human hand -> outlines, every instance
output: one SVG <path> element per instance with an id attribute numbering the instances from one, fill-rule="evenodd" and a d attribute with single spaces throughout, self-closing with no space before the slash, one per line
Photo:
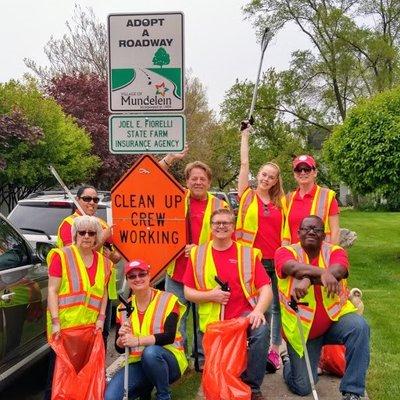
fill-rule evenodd
<path id="1" fill-rule="evenodd" d="M 248 135 L 253 132 L 253 128 L 252 125 L 254 121 L 255 120 L 244 120 L 241 122 L 241 126 L 240 129 L 242 134 Z"/>
<path id="2" fill-rule="evenodd" d="M 172 160 L 181 160 L 187 155 L 189 148 L 187 144 L 186 143 L 184 148 L 181 152 L 177 153 L 173 153 L 169 155 L 174 159 Z"/>
<path id="3" fill-rule="evenodd" d="M 305 277 L 301 279 L 294 279 L 294 284 L 293 286 L 291 295 L 293 296 L 296 301 L 298 301 L 302 298 L 305 297 L 308 292 L 308 288 L 310 287 L 311 283 L 310 279 L 307 277 Z"/>
<path id="4" fill-rule="evenodd" d="M 119 336 L 123 336 L 123 335 L 132 333 L 132 329 L 129 323 L 129 321 L 125 321 L 120 327 L 118 333 Z"/>
<path id="5" fill-rule="evenodd" d="M 189 257 L 190 255 L 190 253 L 191 249 L 196 245 L 194 244 L 187 244 L 185 247 L 184 253 L 185 257 Z"/>
<path id="6" fill-rule="evenodd" d="M 335 277 L 333 275 L 327 268 L 322 274 L 320 279 L 322 284 L 327 290 L 327 294 L 328 298 L 331 297 L 333 298 L 335 294 L 339 295 L 340 291 L 339 283 Z"/>
<path id="7" fill-rule="evenodd" d="M 231 293 L 227 291 L 222 291 L 220 287 L 221 286 L 217 286 L 211 290 L 210 289 L 211 301 L 224 305 L 225 305 L 228 303 Z"/>
<path id="8" fill-rule="evenodd" d="M 61 330 L 60 323 L 58 322 L 56 323 L 52 323 L 51 332 L 52 330 L 52 337 L 56 340 L 60 338 L 61 334 Z"/>
<path id="9" fill-rule="evenodd" d="M 266 320 L 264 315 L 263 313 L 259 311 L 254 309 L 248 316 L 249 320 L 249 322 L 251 325 L 251 329 L 255 329 L 262 325 L 264 325 L 266 324 Z"/>
<path id="10" fill-rule="evenodd" d="M 139 345 L 139 341 L 138 337 L 134 336 L 131 334 L 126 334 L 120 337 L 120 343 L 121 343 L 123 347 L 138 347 Z"/>
<path id="11" fill-rule="evenodd" d="M 98 319 L 96 322 L 95 327 L 95 331 L 99 331 L 103 332 L 104 328 L 104 320 Z"/>

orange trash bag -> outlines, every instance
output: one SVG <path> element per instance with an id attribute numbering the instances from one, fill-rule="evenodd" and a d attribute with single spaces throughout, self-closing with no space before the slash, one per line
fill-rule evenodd
<path id="1" fill-rule="evenodd" d="M 105 352 L 102 334 L 100 331 L 94 332 L 94 326 L 89 326 L 91 327 L 66 329 L 62 330 L 60 338 L 56 340 L 50 339 L 50 345 L 56 353 L 56 360 L 53 378 L 52 389 L 52 400 L 101 400 L 104 398 L 105 382 Z"/>
<path id="2" fill-rule="evenodd" d="M 324 371 L 339 377 L 343 377 L 345 370 L 346 366 L 345 351 L 345 346 L 338 344 L 334 344 L 332 345 L 324 345 L 322 349 L 319 365 L 320 368 Z"/>
<path id="3" fill-rule="evenodd" d="M 203 371 L 202 382 L 203 392 L 206 400 L 250 400 L 251 396 L 251 389 L 240 378 L 240 376 L 247 366 L 247 335 L 246 333 L 249 323 L 247 318 L 239 318 L 211 323 L 207 326 L 203 339 L 203 346 L 205 357 L 205 363 Z"/>

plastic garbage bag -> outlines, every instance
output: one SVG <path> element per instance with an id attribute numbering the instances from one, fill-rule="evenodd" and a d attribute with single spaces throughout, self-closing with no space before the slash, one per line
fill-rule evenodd
<path id="1" fill-rule="evenodd" d="M 240 376 L 247 366 L 247 335 L 246 333 L 249 323 L 247 318 L 239 318 L 216 322 L 208 325 L 203 338 L 203 346 L 205 357 L 205 362 L 202 379 L 203 392 L 206 400 L 250 400 L 251 396 L 251 389 L 240 378 Z"/>
<path id="2" fill-rule="evenodd" d="M 333 345 L 327 345 L 323 346 L 320 359 L 319 366 L 322 370 L 329 373 L 339 377 L 343 377 L 345 370 L 346 366 L 345 351 L 345 345 L 335 344 Z"/>
<path id="3" fill-rule="evenodd" d="M 94 326 L 80 328 L 63 329 L 60 338 L 50 340 L 50 344 L 56 354 L 56 360 L 53 378 L 52 389 L 52 400 L 101 400 L 104 398 L 105 382 L 105 352 L 103 339 L 101 331 L 94 331 Z"/>

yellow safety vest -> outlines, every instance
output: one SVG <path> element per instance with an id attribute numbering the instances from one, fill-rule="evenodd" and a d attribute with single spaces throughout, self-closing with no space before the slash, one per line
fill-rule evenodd
<path id="1" fill-rule="evenodd" d="M 236 238 L 238 242 L 244 245 L 253 246 L 258 230 L 258 201 L 256 191 L 248 187 L 240 198 L 240 202 L 236 226 Z M 281 228 L 281 241 L 284 233 L 285 217 L 286 199 L 284 195 L 281 200 L 282 207 L 281 210 L 282 219 Z"/>
<path id="2" fill-rule="evenodd" d="M 205 243 L 211 239 L 211 225 L 210 220 L 212 213 L 216 210 L 223 208 L 229 208 L 228 204 L 224 201 L 211 194 L 207 192 L 207 203 L 204 215 L 198 244 L 202 244 Z M 188 206 L 190 201 L 190 191 L 186 189 L 185 200 L 185 215 L 187 216 L 189 208 Z M 174 271 L 176 263 L 176 258 L 167 267 L 167 273 L 169 276 L 173 276 Z"/>
<path id="3" fill-rule="evenodd" d="M 190 255 L 191 259 L 196 290 L 210 290 L 214 288 L 218 285 L 215 280 L 217 273 L 216 267 L 212 255 L 212 241 L 205 244 L 193 247 Z M 260 250 L 239 244 L 235 242 L 237 250 L 238 264 L 237 262 L 238 273 L 242 289 L 246 298 L 254 309 L 258 300 L 258 291 L 255 286 L 255 268 L 257 257 L 260 261 L 262 257 Z M 206 326 L 212 322 L 219 321 L 221 316 L 221 304 L 213 302 L 198 303 L 199 327 L 202 332 L 205 332 Z"/>
<path id="4" fill-rule="evenodd" d="M 296 312 L 288 305 L 291 299 L 290 295 L 294 279 L 291 275 L 281 280 L 278 275 L 278 284 L 283 330 L 287 339 L 301 358 L 303 354 L 303 349 L 301 339 L 298 330 Z M 324 307 L 329 317 L 332 321 L 336 321 L 342 316 L 346 314 L 357 310 L 354 306 L 348 299 L 348 294 L 347 281 L 344 279 L 339 282 L 340 286 L 340 295 L 336 295 L 332 298 L 328 298 L 326 288 L 321 286 L 323 302 Z M 298 305 L 300 318 L 302 323 L 305 340 L 307 340 L 314 319 L 316 308 L 316 302 L 313 285 L 310 285 L 307 295 L 300 301 L 308 303 L 308 306 L 302 305 Z M 333 251 L 342 247 L 323 242 L 318 258 L 318 267 L 324 269 L 328 268 L 330 257 Z M 287 246 L 283 246 L 295 256 L 296 261 L 303 263 L 310 264 L 309 259 L 306 253 L 299 243 Z"/>
<path id="5" fill-rule="evenodd" d="M 117 290 L 116 286 L 117 274 L 116 266 L 112 263 L 111 274 L 110 279 L 108 285 L 108 296 L 111 301 L 117 299 Z M 65 218 L 60 225 L 58 229 L 58 234 L 56 244 L 58 248 L 62 248 L 69 244 L 64 243 L 61 237 L 61 226 L 66 222 L 72 227 L 74 220 L 77 217 L 81 215 L 76 212 L 75 213 Z M 108 225 L 102 218 L 96 217 L 99 221 L 103 229 L 107 229 Z M 104 247 L 102 247 L 97 251 L 103 254 L 104 252 Z"/>
<path id="6" fill-rule="evenodd" d="M 91 286 L 87 271 L 78 249 L 74 244 L 60 249 L 52 249 L 47 256 L 48 265 L 50 265 L 51 261 L 56 253 L 61 257 L 62 273 L 61 282 L 58 294 L 58 300 L 59 316 L 61 329 L 95 324 L 99 314 L 104 291 L 105 279 L 111 267 L 111 262 L 98 252 L 98 260 L 94 286 Z M 47 310 L 47 320 L 48 336 L 51 336 L 51 316 L 49 310 Z"/>
<path id="7" fill-rule="evenodd" d="M 330 233 L 331 231 L 329 223 L 329 212 L 332 202 L 335 197 L 335 192 L 329 188 L 321 187 L 316 184 L 316 189 L 313 200 L 310 212 L 310 215 L 316 215 L 320 217 L 324 223 L 324 227 L 326 236 L 325 240 L 328 241 L 330 240 Z M 294 198 L 297 192 L 298 191 L 293 191 L 287 195 L 286 201 L 288 205 L 287 209 L 285 226 L 284 229 L 283 240 L 287 240 L 291 243 L 291 236 L 289 224 L 289 218 L 293 203 Z"/>
<path id="8" fill-rule="evenodd" d="M 170 293 L 154 289 L 155 294 L 145 312 L 141 325 L 138 314 L 138 309 L 135 296 L 132 297 L 132 305 L 134 309 L 130 317 L 133 336 L 147 336 L 165 332 L 164 329 L 165 320 L 174 308 L 177 302 L 179 306 L 179 318 L 177 326 L 179 326 L 180 320 L 187 307 L 180 303 L 177 297 Z M 182 375 L 186 369 L 188 365 L 184 350 L 182 338 L 178 328 L 176 332 L 174 343 L 163 346 L 174 354 L 177 361 Z M 130 363 L 141 361 L 141 356 L 145 346 L 131 347 L 128 361 Z M 120 311 L 119 306 L 117 313 L 122 324 L 126 321 L 126 315 L 124 311 Z"/>

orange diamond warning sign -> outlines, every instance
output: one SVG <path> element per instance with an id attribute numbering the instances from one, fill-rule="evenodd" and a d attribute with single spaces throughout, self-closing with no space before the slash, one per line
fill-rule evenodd
<path id="1" fill-rule="evenodd" d="M 166 266 L 183 251 L 186 244 L 186 231 L 184 201 L 185 195 L 183 187 L 169 174 L 160 167 L 158 163 L 152 156 L 143 155 L 127 172 L 111 190 L 113 225 L 113 236 L 114 244 L 118 250 L 127 260 L 142 259 L 151 265 L 151 276 L 153 280 L 161 275 Z"/>

